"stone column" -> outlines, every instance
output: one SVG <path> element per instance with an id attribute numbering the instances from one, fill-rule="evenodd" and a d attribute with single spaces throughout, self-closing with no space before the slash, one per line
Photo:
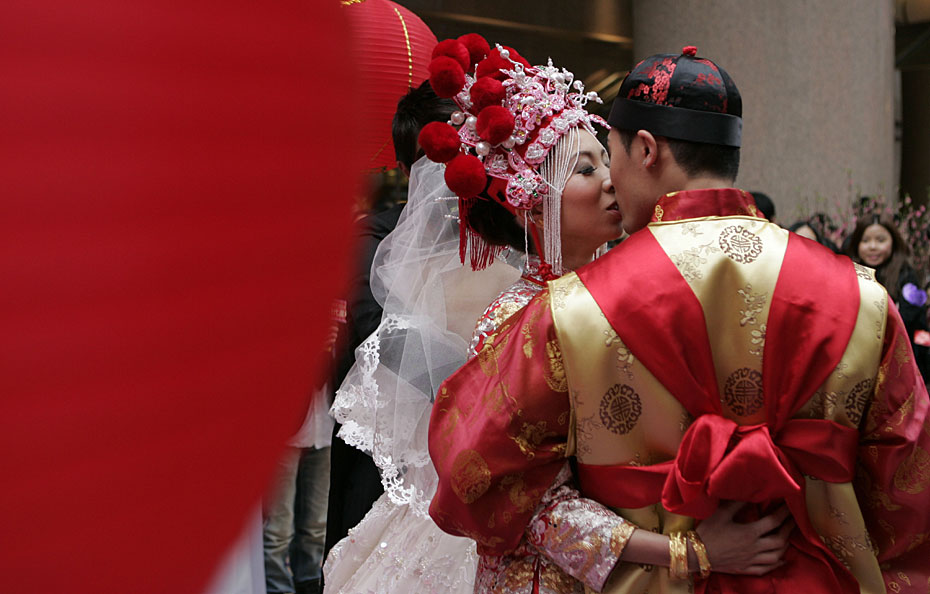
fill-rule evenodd
<path id="1" fill-rule="evenodd" d="M 902 72 L 903 121 L 902 138 L 902 190 L 909 193 L 915 201 L 926 204 L 930 195 L 930 70 L 918 69 Z"/>
<path id="2" fill-rule="evenodd" d="M 897 196 L 898 181 L 894 163 L 894 5 L 892 0 L 780 0 L 634 0 L 633 11 L 635 62 L 651 54 L 679 52 L 683 45 L 697 45 L 698 55 L 712 59 L 731 74 L 743 97 L 744 137 L 738 185 L 744 189 L 764 191 L 776 202 L 778 219 L 784 226 L 815 211 L 836 211 L 838 203 L 846 204 L 860 195 L 880 193 Z"/>

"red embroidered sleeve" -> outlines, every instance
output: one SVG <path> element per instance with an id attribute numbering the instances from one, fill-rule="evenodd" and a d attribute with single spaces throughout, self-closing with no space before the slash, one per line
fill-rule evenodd
<path id="1" fill-rule="evenodd" d="M 872 402 L 862 429 L 859 454 L 860 466 L 856 482 L 856 489 L 870 534 L 878 553 L 878 557 L 889 592 L 925 592 L 930 584 L 930 451 L 930 403 L 925 385 L 915 363 L 908 336 L 900 317 L 893 304 L 889 304 L 885 342 Z"/>
<path id="2" fill-rule="evenodd" d="M 564 462 L 570 415 L 564 373 L 553 355 L 557 353 L 547 291 L 543 291 L 525 308 L 511 317 L 485 341 L 477 355 L 442 384 L 433 408 L 429 434 L 430 454 L 438 474 L 439 484 L 429 512 L 439 527 L 449 533 L 470 537 L 478 543 L 479 554 L 500 555 L 516 548 L 541 499 L 553 483 Z"/>

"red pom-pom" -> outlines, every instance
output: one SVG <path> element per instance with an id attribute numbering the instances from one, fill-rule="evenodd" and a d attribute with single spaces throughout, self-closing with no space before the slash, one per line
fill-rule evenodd
<path id="1" fill-rule="evenodd" d="M 464 71 L 470 70 L 471 63 L 469 50 L 459 41 L 455 39 L 447 39 L 438 43 L 434 48 L 430 57 L 434 59 L 440 56 L 446 56 L 452 58 L 458 62 Z"/>
<path id="2" fill-rule="evenodd" d="M 444 176 L 447 186 L 457 195 L 462 198 L 470 198 L 476 196 L 483 191 L 487 183 L 487 178 L 483 163 L 476 157 L 472 155 L 460 154 L 447 164 Z"/>
<path id="3" fill-rule="evenodd" d="M 418 137 L 418 142 L 428 158 L 434 162 L 445 163 L 453 159 L 460 153 L 461 141 L 456 130 L 448 124 L 443 122 L 431 122 L 423 127 Z"/>
<path id="4" fill-rule="evenodd" d="M 696 46 L 686 46 L 682 48 L 682 54 L 685 55 L 693 57 L 696 56 L 697 50 Z"/>
<path id="5" fill-rule="evenodd" d="M 493 105 L 500 105 L 505 97 L 505 90 L 502 83 L 494 78 L 485 76 L 487 77 L 480 78 L 471 86 L 469 91 L 474 113 L 479 113 L 486 107 Z"/>
<path id="6" fill-rule="evenodd" d="M 464 86 L 465 82 L 465 76 L 464 71 L 458 61 L 447 56 L 439 56 L 431 61 L 428 67 L 430 75 L 430 84 L 438 96 L 442 98 L 451 98 L 458 94 Z"/>
<path id="7" fill-rule="evenodd" d="M 469 53 L 470 59 L 470 67 L 472 67 L 485 58 L 491 52 L 489 44 L 482 36 L 476 33 L 471 33 L 460 36 L 458 39 L 466 48 Z"/>
<path id="8" fill-rule="evenodd" d="M 513 60 L 527 67 L 531 66 L 528 62 L 514 50 L 504 45 L 504 49 L 509 53 L 509 59 L 503 58 L 500 54 L 500 50 L 496 49 L 492 50 L 488 57 L 478 64 L 475 76 L 479 78 L 487 76 L 503 81 L 509 77 L 500 70 L 514 70 Z"/>
<path id="9" fill-rule="evenodd" d="M 514 130 L 515 120 L 513 115 L 509 110 L 502 106 L 498 105 L 491 105 L 482 110 L 477 117 L 476 130 L 480 137 L 495 145 L 505 141 Z"/>

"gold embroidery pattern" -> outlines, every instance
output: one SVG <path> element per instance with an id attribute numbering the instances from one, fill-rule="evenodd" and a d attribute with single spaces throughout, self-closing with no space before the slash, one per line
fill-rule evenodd
<path id="1" fill-rule="evenodd" d="M 914 397 L 915 393 L 912 391 L 909 397 L 892 418 L 897 418 L 897 422 L 892 426 L 890 422 L 885 426 L 885 432 L 893 432 L 895 427 L 899 427 L 908 416 L 913 412 L 914 402 Z"/>
<path id="2" fill-rule="evenodd" d="M 625 521 L 615 526 L 611 534 L 609 546 L 610 550 L 615 556 L 619 557 L 622 553 L 632 534 L 636 527 L 633 523 Z"/>
<path id="3" fill-rule="evenodd" d="M 632 381 L 633 377 L 632 367 L 633 367 L 635 360 L 633 353 L 621 342 L 617 349 L 617 368 L 626 376 L 628 380 Z"/>
<path id="4" fill-rule="evenodd" d="M 835 415 L 839 396 L 836 392 L 818 392 L 813 396 L 811 415 L 816 418 L 830 419 Z"/>
<path id="5" fill-rule="evenodd" d="M 679 423 L 679 429 L 683 435 L 695 420 L 693 416 L 686 410 L 684 410 L 681 415 Z"/>
<path id="6" fill-rule="evenodd" d="M 739 323 L 742 328 L 748 324 L 753 325 L 757 324 L 757 317 L 763 310 L 767 300 L 767 295 L 764 293 L 753 293 L 751 284 L 747 284 L 746 286 L 736 292 L 743 298 L 746 308 L 739 311 L 741 318 Z"/>
<path id="7" fill-rule="evenodd" d="M 542 442 L 547 438 L 556 435 L 556 433 L 547 431 L 547 421 L 540 421 L 535 424 L 524 423 L 521 431 L 519 435 L 510 437 L 518 446 L 523 454 L 530 460 L 535 459 L 536 451 Z"/>
<path id="8" fill-rule="evenodd" d="M 894 545 L 895 543 L 895 530 L 893 526 L 883 519 L 879 519 L 878 522 L 881 527 L 888 533 L 891 544 Z"/>
<path id="9" fill-rule="evenodd" d="M 872 380 L 867 379 L 857 383 L 846 398 L 845 407 L 845 412 L 848 419 L 857 427 L 860 423 L 872 389 Z"/>
<path id="10" fill-rule="evenodd" d="M 737 225 L 724 228 L 718 239 L 720 247 L 726 256 L 735 262 L 741 264 L 748 264 L 756 260 L 761 253 L 763 248 L 763 241 L 747 229 Z"/>
<path id="11" fill-rule="evenodd" d="M 532 359 L 535 342 L 532 332 L 533 328 L 541 316 L 543 311 L 543 308 L 536 308 L 534 312 L 521 328 L 521 334 L 524 338 L 523 351 L 524 355 L 528 360 Z"/>
<path id="12" fill-rule="evenodd" d="M 750 368 L 741 368 L 732 373 L 726 380 L 724 391 L 724 403 L 733 413 L 739 416 L 750 416 L 762 409 L 763 402 L 762 379 L 761 373 Z"/>
<path id="13" fill-rule="evenodd" d="M 909 552 L 915 549 L 919 546 L 930 540 L 930 532 L 926 532 L 924 533 L 920 533 L 914 536 L 912 541 L 907 550 Z"/>
<path id="14" fill-rule="evenodd" d="M 679 254 L 672 255 L 671 259 L 685 279 L 690 282 L 703 279 L 703 272 L 701 267 L 707 263 L 705 256 L 716 253 L 720 250 L 714 246 L 712 242 L 710 242 L 684 251 Z"/>
<path id="15" fill-rule="evenodd" d="M 476 355 L 480 367 L 486 376 L 493 377 L 499 373 L 498 363 L 498 359 L 509 341 L 509 335 L 500 336 L 497 332 L 487 338 L 482 348 Z"/>
<path id="16" fill-rule="evenodd" d="M 845 372 L 849 367 L 848 363 L 842 362 L 836 365 L 836 367 L 834 371 L 836 379 L 841 380 L 846 380 L 849 376 Z"/>
<path id="17" fill-rule="evenodd" d="M 899 466 L 894 475 L 894 484 L 896 488 L 910 494 L 915 494 L 923 492 L 930 484 L 930 454 L 918 446 L 914 450 L 904 463 Z"/>
<path id="18" fill-rule="evenodd" d="M 509 499 L 516 508 L 519 513 L 525 513 L 532 510 L 536 504 L 535 498 L 526 493 L 525 482 L 521 474 L 515 474 L 502 477 L 500 487 L 507 490 Z M 505 519 L 505 524 L 510 522 Z"/>
<path id="19" fill-rule="evenodd" d="M 663 218 L 664 214 L 664 210 L 661 205 L 657 204 L 656 205 L 654 211 L 654 217 L 656 221 L 661 222 Z"/>
<path id="20" fill-rule="evenodd" d="M 886 316 L 885 304 L 884 300 L 872 302 L 878 308 L 880 316 L 875 320 L 876 332 L 876 336 L 878 339 L 882 339 L 883 322 Z"/>
<path id="21" fill-rule="evenodd" d="M 642 412 L 642 406 L 640 397 L 630 385 L 616 384 L 607 391 L 602 399 L 599 411 L 600 420 L 604 427 L 613 433 L 622 435 L 630 432 L 635 426 Z"/>
<path id="22" fill-rule="evenodd" d="M 844 512 L 833 506 L 830 506 L 829 512 L 831 518 L 835 520 L 840 524 L 844 525 L 848 525 L 847 514 Z"/>
<path id="23" fill-rule="evenodd" d="M 896 345 L 894 355 L 895 361 L 899 367 L 898 374 L 900 377 L 900 369 L 908 364 L 910 360 L 907 345 L 904 340 L 896 340 Z"/>
<path id="24" fill-rule="evenodd" d="M 605 342 L 605 347 L 609 348 L 615 343 L 620 341 L 619 335 L 616 332 L 612 327 L 608 326 L 609 327 L 601 332 L 606 337 Z M 602 318 L 606 318 L 602 312 Z"/>
<path id="25" fill-rule="evenodd" d="M 492 314 L 495 327 L 499 327 L 511 316 L 522 308 L 521 302 L 516 301 L 507 301 L 499 305 Z"/>
<path id="26" fill-rule="evenodd" d="M 767 295 L 764 293 L 754 293 L 751 284 L 747 284 L 736 292 L 742 297 L 746 309 L 740 309 L 739 313 L 741 317 L 739 323 L 742 328 L 748 325 L 755 326 L 758 322 L 758 317 L 764 309 L 767 301 Z M 765 334 L 766 326 L 763 322 L 758 328 L 754 328 L 750 330 L 750 343 L 755 346 L 749 350 L 750 354 L 758 357 L 762 357 L 764 350 Z"/>
<path id="27" fill-rule="evenodd" d="M 695 237 L 703 234 L 703 232 L 699 230 L 701 228 L 695 223 L 684 223 L 680 226 L 683 236 L 691 235 Z"/>
<path id="28" fill-rule="evenodd" d="M 888 511 L 896 511 L 901 509 L 901 506 L 893 503 L 888 495 L 881 491 L 876 490 L 871 492 L 868 497 L 868 503 L 869 507 L 874 509 L 880 506 Z"/>
<path id="29" fill-rule="evenodd" d="M 451 486 L 454 492 L 464 504 L 472 504 L 484 494 L 490 486 L 491 476 L 489 468 L 482 456 L 475 450 L 468 449 L 459 453 L 453 462 L 451 470 Z"/>
<path id="30" fill-rule="evenodd" d="M 578 419 L 575 426 L 576 430 L 577 451 L 580 457 L 584 457 L 591 454 L 593 450 L 591 444 L 595 438 L 595 429 L 600 426 L 593 414 L 592 415 Z"/>
<path id="31" fill-rule="evenodd" d="M 856 552 L 861 552 L 870 551 L 870 546 L 856 537 L 844 535 L 831 535 L 827 537 L 821 536 L 821 539 L 825 544 L 848 569 L 849 561 L 855 556 Z"/>
<path id="32" fill-rule="evenodd" d="M 482 396 L 481 403 L 489 413 L 495 415 L 499 415 L 505 411 L 505 404 L 509 397 L 503 384 L 497 383 L 492 389 Z"/>
<path id="33" fill-rule="evenodd" d="M 750 354 L 760 357 L 762 357 L 764 350 L 766 334 L 766 324 L 762 324 L 758 329 L 754 329 L 750 331 L 751 339 L 751 344 L 756 345 L 756 348 L 749 350 Z"/>
<path id="34" fill-rule="evenodd" d="M 859 278 L 875 282 L 874 270 L 854 262 L 853 264 L 857 275 Z"/>
<path id="35" fill-rule="evenodd" d="M 557 311 L 564 309 L 567 304 L 568 298 L 574 291 L 585 288 L 583 284 L 580 280 L 577 275 L 573 274 L 570 277 L 561 279 L 555 282 L 550 285 L 550 296 L 553 309 Z"/>
<path id="36" fill-rule="evenodd" d="M 549 362 L 549 367 L 546 372 L 545 377 L 546 382 L 550 389 L 556 392 L 564 393 L 568 391 L 568 384 L 560 348 L 557 341 L 553 340 L 546 343 L 546 351 Z"/>

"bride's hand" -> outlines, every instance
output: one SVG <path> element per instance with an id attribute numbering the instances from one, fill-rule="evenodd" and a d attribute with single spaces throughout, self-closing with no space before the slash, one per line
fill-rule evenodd
<path id="1" fill-rule="evenodd" d="M 710 517 L 700 523 L 696 531 L 705 545 L 713 572 L 748 575 L 762 575 L 782 565 L 782 557 L 788 545 L 788 538 L 795 525 L 787 507 L 783 506 L 770 515 L 748 523 L 738 523 L 733 520 L 735 515 L 745 504 L 738 502 L 723 502 Z"/>

